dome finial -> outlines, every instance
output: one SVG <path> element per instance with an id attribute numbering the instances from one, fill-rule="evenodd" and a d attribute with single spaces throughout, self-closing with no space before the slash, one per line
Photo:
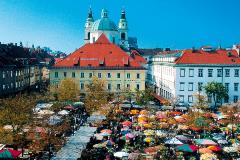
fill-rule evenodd
<path id="1" fill-rule="evenodd" d="M 101 16 L 103 18 L 108 18 L 108 11 L 106 9 L 102 9 Z"/>
<path id="2" fill-rule="evenodd" d="M 123 5 L 121 13 L 121 19 L 126 19 L 126 15 L 125 10 Z"/>

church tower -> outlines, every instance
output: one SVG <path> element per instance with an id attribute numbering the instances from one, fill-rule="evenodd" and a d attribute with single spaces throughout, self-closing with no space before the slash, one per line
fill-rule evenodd
<path id="1" fill-rule="evenodd" d="M 90 8 L 88 14 L 88 15 L 85 25 L 85 35 L 84 40 L 85 44 L 90 42 L 90 34 L 92 26 L 94 22 L 92 11 L 90 6 Z"/>
<path id="2" fill-rule="evenodd" d="M 118 27 L 120 40 L 119 43 L 120 46 L 126 49 L 128 49 L 129 48 L 128 43 L 128 26 L 126 18 L 125 10 L 122 10 L 121 15 L 121 16 Z"/>

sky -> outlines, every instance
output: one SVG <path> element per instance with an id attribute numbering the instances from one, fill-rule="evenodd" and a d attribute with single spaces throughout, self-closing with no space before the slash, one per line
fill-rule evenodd
<path id="1" fill-rule="evenodd" d="M 16 43 L 23 42 L 23 46 L 32 46 L 32 44 L 43 47 L 46 46 L 54 50 L 59 50 L 68 53 L 72 52 L 83 45 L 84 33 L 84 26 L 90 5 L 93 11 L 94 20 L 100 19 L 101 8 L 106 8 L 109 12 L 109 16 L 117 25 L 119 20 L 122 8 L 126 9 L 126 13 L 129 29 L 129 35 L 137 37 L 139 48 L 165 48 L 169 47 L 175 49 L 181 49 L 194 47 L 198 47 L 205 45 L 229 47 L 236 43 L 240 43 L 240 13 L 239 8 L 240 4 L 240 0 L 0 0 L 0 42 L 5 43 Z"/>

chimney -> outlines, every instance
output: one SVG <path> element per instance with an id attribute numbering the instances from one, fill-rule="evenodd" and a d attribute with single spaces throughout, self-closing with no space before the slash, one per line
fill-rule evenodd
<path id="1" fill-rule="evenodd" d="M 237 52 L 239 57 L 240 57 L 240 45 L 239 44 L 235 44 L 235 46 L 234 44 L 232 49 L 236 51 Z"/>

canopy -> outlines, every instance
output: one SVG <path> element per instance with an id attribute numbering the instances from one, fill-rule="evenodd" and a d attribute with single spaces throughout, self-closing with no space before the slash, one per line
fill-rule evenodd
<path id="1" fill-rule="evenodd" d="M 49 110 L 41 110 L 37 113 L 40 115 L 50 115 L 54 114 L 54 112 Z"/>
<path id="2" fill-rule="evenodd" d="M 61 122 L 62 122 L 62 120 L 60 116 L 52 115 L 54 116 L 49 117 L 49 119 L 48 123 L 51 125 L 55 125 Z"/>
<path id="3" fill-rule="evenodd" d="M 17 150 L 7 149 L 4 149 L 0 150 L 0 159 L 13 159 L 18 157 L 22 152 Z"/>
<path id="4" fill-rule="evenodd" d="M 60 115 L 68 115 L 69 113 L 70 112 L 66 110 L 62 110 L 57 113 Z"/>
<path id="5" fill-rule="evenodd" d="M 207 147 L 207 148 L 213 151 L 217 152 L 222 150 L 222 148 L 218 146 L 211 146 Z"/>
<path id="6" fill-rule="evenodd" d="M 132 124 L 133 123 L 129 121 L 126 121 L 122 122 L 122 125 L 125 126 L 131 126 Z"/>
<path id="7" fill-rule="evenodd" d="M 189 141 L 191 139 L 183 135 L 177 135 L 176 138 L 183 141 Z"/>
<path id="8" fill-rule="evenodd" d="M 176 138 L 171 138 L 173 139 L 170 139 L 166 141 L 165 140 L 165 144 L 179 145 L 183 144 L 181 141 Z"/>
<path id="9" fill-rule="evenodd" d="M 223 150 L 224 151 L 228 153 L 233 152 L 238 152 L 238 148 L 236 147 L 224 147 Z"/>
<path id="10" fill-rule="evenodd" d="M 128 157 L 129 153 L 121 151 L 119 152 L 114 153 L 114 156 L 120 158 L 124 157 Z"/>
<path id="11" fill-rule="evenodd" d="M 211 150 L 207 148 L 201 148 L 200 150 L 199 148 L 199 153 L 205 154 L 208 153 L 212 153 L 212 150 Z"/>
<path id="12" fill-rule="evenodd" d="M 194 140 L 197 144 L 204 145 L 216 145 L 218 144 L 213 141 L 208 139 L 196 139 Z"/>
<path id="13" fill-rule="evenodd" d="M 194 145 L 184 144 L 182 145 L 180 145 L 176 147 L 176 150 L 186 152 L 194 152 L 198 150 L 198 147 Z"/>

